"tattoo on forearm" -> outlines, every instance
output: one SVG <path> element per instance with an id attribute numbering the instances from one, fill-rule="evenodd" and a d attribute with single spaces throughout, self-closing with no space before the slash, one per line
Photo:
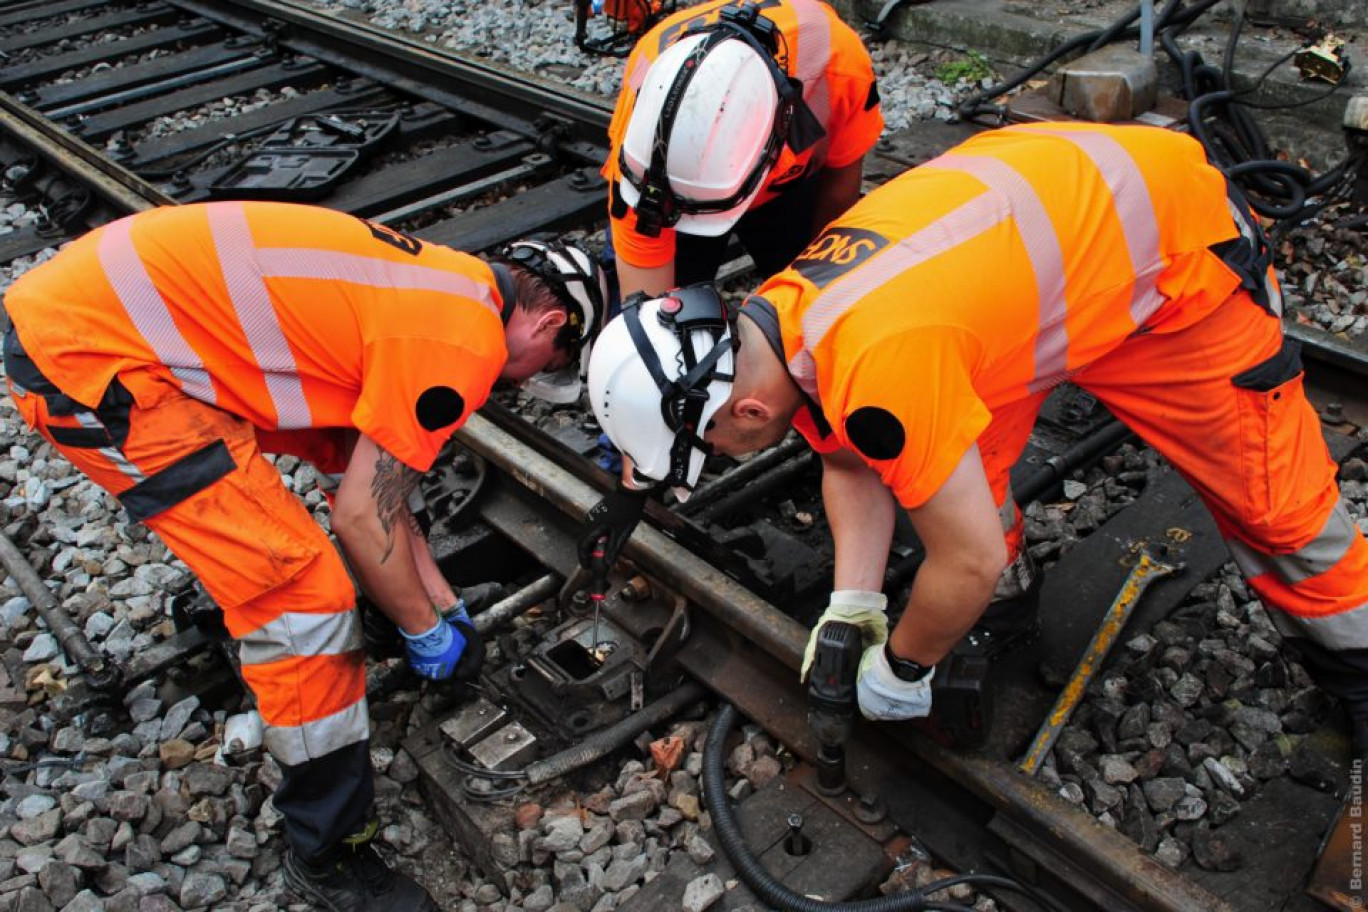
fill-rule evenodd
<path id="1" fill-rule="evenodd" d="M 385 563 L 393 550 L 395 526 L 409 516 L 407 498 L 420 474 L 380 448 L 371 485 L 371 492 L 377 508 L 377 515 L 386 536 L 386 546 L 379 563 Z"/>

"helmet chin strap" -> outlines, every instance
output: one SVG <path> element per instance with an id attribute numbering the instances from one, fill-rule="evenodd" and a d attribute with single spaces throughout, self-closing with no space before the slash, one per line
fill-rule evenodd
<path id="1" fill-rule="evenodd" d="M 666 426 L 676 434 L 670 449 L 670 468 L 662 483 L 687 490 L 693 487 L 688 481 L 689 464 L 695 448 L 709 456 L 713 448 L 703 439 L 702 414 L 708 402 L 711 384 L 715 380 L 732 381 L 735 374 L 721 374 L 716 366 L 722 357 L 737 348 L 735 315 L 710 285 L 702 284 L 679 289 L 661 300 L 673 304 L 668 313 L 663 304 L 658 311 L 660 322 L 672 330 L 680 345 L 684 373 L 674 380 L 668 377 L 641 321 L 640 307 L 647 299 L 644 294 L 633 295 L 623 304 L 622 315 L 635 347 L 661 395 L 661 414 Z M 696 357 L 690 336 L 699 331 L 710 332 L 715 342 L 701 358 Z"/>

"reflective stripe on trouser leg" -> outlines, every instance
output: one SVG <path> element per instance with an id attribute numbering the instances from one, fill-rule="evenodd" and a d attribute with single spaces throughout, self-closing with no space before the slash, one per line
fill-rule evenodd
<path id="1" fill-rule="evenodd" d="M 195 400 L 153 377 L 126 377 L 135 398 L 156 408 L 130 407 L 124 455 L 147 476 L 138 484 L 96 448 L 54 444 L 72 463 L 111 493 L 149 513 L 144 521 L 195 574 L 224 613 L 225 626 L 244 644 L 245 674 L 267 727 L 266 743 L 287 773 L 277 802 L 293 844 L 312 855 L 360 828 L 370 810 L 371 791 L 363 659 L 354 615 L 354 588 L 333 546 L 301 502 L 283 486 L 278 472 L 261 457 L 253 427 L 238 417 Z M 33 393 L 15 397 L 22 416 L 47 436 L 45 400 Z M 217 466 L 218 478 L 189 469 Z"/>
<path id="2" fill-rule="evenodd" d="M 1267 554 L 1235 538 L 1228 541 L 1237 564 L 1262 599 L 1283 609 L 1275 621 L 1285 635 L 1307 638 L 1327 648 L 1368 649 L 1368 544 L 1341 501 L 1337 501 L 1320 532 L 1304 545 L 1288 553 Z"/>

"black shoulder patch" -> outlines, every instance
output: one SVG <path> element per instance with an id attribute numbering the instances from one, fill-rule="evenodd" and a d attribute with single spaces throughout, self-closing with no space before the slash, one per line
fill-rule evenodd
<path id="1" fill-rule="evenodd" d="M 415 411 L 419 424 L 428 431 L 435 431 L 456 422 L 465 411 L 464 398 L 455 390 L 447 386 L 436 386 L 428 389 L 419 396 Z"/>
<path id="2" fill-rule="evenodd" d="M 864 106 L 864 110 L 868 111 L 879 105 L 881 99 L 876 81 L 870 83 L 871 84 Z"/>
<path id="3" fill-rule="evenodd" d="M 857 409 L 845 421 L 845 431 L 852 445 L 863 455 L 872 460 L 887 460 L 896 458 L 903 450 L 905 443 L 905 430 L 897 417 L 883 408 L 868 406 Z"/>
<path id="4" fill-rule="evenodd" d="M 792 267 L 819 289 L 839 278 L 857 267 L 889 244 L 888 239 L 870 230 L 837 225 L 828 229 L 805 248 L 792 263 Z"/>

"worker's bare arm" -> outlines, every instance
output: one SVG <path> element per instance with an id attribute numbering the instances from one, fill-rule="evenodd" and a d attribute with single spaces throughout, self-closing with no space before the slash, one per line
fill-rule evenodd
<path id="1" fill-rule="evenodd" d="M 624 300 L 633 293 L 642 291 L 653 298 L 675 287 L 675 270 L 673 260 L 658 267 L 636 267 L 619 258 L 617 262 L 617 272 L 619 277 L 621 296 Z"/>
<path id="2" fill-rule="evenodd" d="M 927 502 L 909 513 L 927 556 L 918 570 L 905 613 L 889 639 L 895 654 L 927 666 L 939 661 L 972 626 L 988 603 L 1008 558 L 1000 520 L 976 444 L 967 451 L 950 477 Z"/>
<path id="3" fill-rule="evenodd" d="M 830 222 L 842 214 L 859 200 L 862 186 L 863 158 L 839 168 L 826 168 L 819 172 L 812 230 L 814 238 Z"/>
<path id="4" fill-rule="evenodd" d="M 834 590 L 882 591 L 888 551 L 892 536 L 896 501 L 876 472 L 850 451 L 841 450 L 823 456 L 823 499 L 835 546 Z"/>
<path id="5" fill-rule="evenodd" d="M 431 628 L 437 619 L 434 604 L 414 556 L 414 545 L 407 499 L 421 474 L 379 446 L 371 437 L 361 434 L 337 492 L 331 525 L 363 590 L 387 616 L 406 632 L 418 634 Z"/>

